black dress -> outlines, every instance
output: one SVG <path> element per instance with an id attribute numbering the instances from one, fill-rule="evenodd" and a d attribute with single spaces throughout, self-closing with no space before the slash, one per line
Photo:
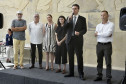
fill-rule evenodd
<path id="1" fill-rule="evenodd" d="M 61 64 L 61 60 L 62 60 L 62 64 L 68 63 L 67 62 L 67 50 L 65 42 L 66 41 L 62 42 L 60 46 L 57 45 L 57 42 L 56 44 L 56 48 L 55 57 L 56 55 L 55 60 L 56 65 L 57 64 Z M 58 26 L 56 30 L 58 41 L 60 41 L 65 37 L 66 33 L 64 29 L 64 25 L 63 27 L 59 26 Z"/>

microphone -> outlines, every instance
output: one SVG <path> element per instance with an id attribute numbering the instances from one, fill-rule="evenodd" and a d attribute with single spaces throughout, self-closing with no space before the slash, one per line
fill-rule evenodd
<path id="1" fill-rule="evenodd" d="M 68 18 L 71 19 L 72 19 L 74 14 L 73 12 L 72 15 Z"/>
<path id="2" fill-rule="evenodd" d="M 74 12 L 71 14 L 74 15 Z"/>
<path id="3" fill-rule="evenodd" d="M 68 16 L 67 19 L 69 23 L 70 21 L 73 17 L 74 13 L 72 11 L 72 15 Z"/>

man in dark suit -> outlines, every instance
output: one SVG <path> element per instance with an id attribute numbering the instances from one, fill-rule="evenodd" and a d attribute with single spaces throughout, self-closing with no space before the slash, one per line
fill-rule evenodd
<path id="1" fill-rule="evenodd" d="M 67 20 L 67 25 L 66 30 L 67 28 L 66 32 L 67 30 L 67 37 L 66 42 L 68 50 L 69 58 L 69 74 L 64 76 L 65 77 L 73 77 L 74 75 L 74 54 L 75 52 L 77 56 L 78 70 L 80 79 L 84 80 L 82 79 L 84 79 L 83 64 L 83 55 L 82 57 L 83 53 L 83 35 L 87 32 L 86 19 L 82 16 L 78 15 L 79 9 L 80 8 L 78 4 L 73 4 L 72 7 L 72 11 L 73 11 L 72 15 L 69 16 Z"/>

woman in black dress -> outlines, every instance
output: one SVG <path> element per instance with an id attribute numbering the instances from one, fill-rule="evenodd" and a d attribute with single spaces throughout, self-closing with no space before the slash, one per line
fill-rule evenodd
<path id="1" fill-rule="evenodd" d="M 58 64 L 58 69 L 56 70 L 56 74 L 57 73 L 61 72 L 61 61 L 63 65 L 64 64 L 63 70 L 62 73 L 65 74 L 66 73 L 66 69 L 67 57 L 67 50 L 65 42 L 66 38 L 66 33 L 64 29 L 65 26 L 66 28 L 65 22 L 66 20 L 64 16 L 59 16 L 57 24 L 58 24 L 58 26 L 56 30 L 56 34 L 55 32 L 56 36 L 56 51 L 55 56 L 56 54 L 55 63 Z"/>

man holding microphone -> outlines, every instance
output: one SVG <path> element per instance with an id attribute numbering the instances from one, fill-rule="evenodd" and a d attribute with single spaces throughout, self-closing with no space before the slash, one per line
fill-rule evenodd
<path id="1" fill-rule="evenodd" d="M 68 51 L 69 59 L 69 74 L 64 76 L 67 77 L 73 77 L 74 75 L 74 54 L 75 52 L 77 56 L 78 70 L 79 76 L 81 80 L 84 80 L 83 64 L 83 35 L 87 32 L 86 19 L 87 18 L 83 18 L 85 17 L 79 15 L 78 13 L 80 8 L 78 4 L 73 4 L 72 7 L 72 13 L 73 11 L 72 15 L 69 16 L 67 20 L 67 28 L 66 26 L 67 35 L 66 42 Z"/>

